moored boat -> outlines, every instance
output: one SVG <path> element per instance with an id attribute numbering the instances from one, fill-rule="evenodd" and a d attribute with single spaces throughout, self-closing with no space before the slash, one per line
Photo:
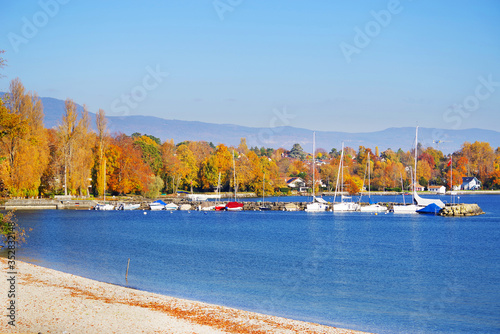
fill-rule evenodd
<path id="1" fill-rule="evenodd" d="M 124 203 L 122 203 L 118 206 L 117 210 L 136 210 L 140 208 L 140 204 Z"/>
<path id="2" fill-rule="evenodd" d="M 234 150 L 232 155 L 233 161 L 233 167 L 234 187 L 234 201 L 226 203 L 225 210 L 228 211 L 242 211 L 243 209 L 244 204 L 239 202 L 238 203 L 236 199 L 237 197 L 237 184 L 236 173 L 234 155 Z M 217 211 L 217 206 L 216 209 Z"/>
<path id="3" fill-rule="evenodd" d="M 179 206 L 177 204 L 173 203 L 169 203 L 165 205 L 165 210 L 171 211 L 176 210 L 180 209 L 179 208 Z"/>
<path id="4" fill-rule="evenodd" d="M 232 201 L 232 202 L 227 203 L 225 207 L 225 210 L 230 211 L 239 211 L 243 210 L 243 208 L 244 204 L 239 202 Z"/>
<path id="5" fill-rule="evenodd" d="M 166 203 L 161 200 L 157 200 L 157 201 L 150 203 L 149 202 L 149 207 L 151 211 L 157 211 L 164 210 Z"/>
<path id="6" fill-rule="evenodd" d="M 371 173 L 370 152 L 368 152 L 367 164 L 366 168 L 367 172 L 365 170 L 365 177 L 367 173 L 368 175 L 368 191 L 369 205 L 365 206 L 359 206 L 359 211 L 362 212 L 376 212 L 374 213 L 383 212 L 387 212 L 388 208 L 385 206 L 381 205 L 377 203 L 373 203 L 371 199 Z M 361 201 L 361 195 L 359 201 L 360 203 Z"/>
<path id="7" fill-rule="evenodd" d="M 313 132 L 313 149 L 312 156 L 313 154 L 312 165 L 312 195 L 313 199 L 312 203 L 307 203 L 305 211 L 308 212 L 322 212 L 327 211 L 328 207 L 328 205 L 326 201 L 322 198 L 317 198 L 315 195 L 315 185 L 316 187 L 315 178 L 315 132 Z"/>
<path id="8" fill-rule="evenodd" d="M 350 212 L 359 211 L 360 207 L 359 203 L 352 202 L 352 197 L 344 196 L 344 171 L 343 173 L 344 165 L 344 143 L 342 143 L 342 148 L 339 166 L 337 177 L 337 182 L 335 190 L 334 198 L 332 206 L 332 212 Z M 340 202 L 336 202 L 337 194 L 339 187 L 341 195 L 340 198 Z M 339 186 L 339 181 L 341 182 L 340 187 Z"/>
<path id="9" fill-rule="evenodd" d="M 432 204 L 436 205 L 441 209 L 445 207 L 445 204 L 441 200 L 437 199 L 433 199 L 423 198 L 418 195 L 416 191 L 417 177 L 418 148 L 418 125 L 416 129 L 414 148 L 415 153 L 414 162 L 415 163 L 412 175 L 413 191 L 413 203 L 409 205 L 393 205 L 393 212 L 396 214 L 416 214 L 418 210 L 422 209 Z"/>
<path id="10" fill-rule="evenodd" d="M 328 202 L 326 201 L 322 198 L 314 197 L 312 203 L 307 203 L 305 211 L 308 212 L 323 212 L 328 210 Z"/>
<path id="11" fill-rule="evenodd" d="M 388 211 L 388 208 L 385 206 L 378 204 L 370 204 L 366 206 L 361 206 L 360 209 L 361 212 L 384 212 Z"/>
<path id="12" fill-rule="evenodd" d="M 109 211 L 114 210 L 114 206 L 111 204 L 97 204 L 94 208 L 95 210 L 102 211 Z"/>
<path id="13" fill-rule="evenodd" d="M 348 196 L 341 195 L 341 202 L 335 203 L 332 206 L 332 211 L 335 212 L 353 212 L 358 211 L 360 210 L 360 206 L 358 203 L 352 202 L 352 197 Z"/>
<path id="14" fill-rule="evenodd" d="M 224 211 L 226 208 L 226 204 L 220 204 L 218 205 L 217 205 L 214 207 L 215 211 Z"/>

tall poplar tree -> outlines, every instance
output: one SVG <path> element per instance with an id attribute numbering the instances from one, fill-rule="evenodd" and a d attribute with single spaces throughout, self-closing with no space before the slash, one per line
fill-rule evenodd
<path id="1" fill-rule="evenodd" d="M 104 164 L 105 152 L 107 148 L 109 139 L 107 131 L 107 120 L 103 109 L 99 109 L 98 113 L 96 115 L 96 126 L 97 130 L 96 147 L 96 164 L 94 169 L 95 171 L 95 187 L 96 195 L 99 196 L 104 194 L 105 189 Z"/>
<path id="2" fill-rule="evenodd" d="M 64 168 L 63 167 L 64 192 L 67 197 L 68 194 L 68 188 L 74 190 L 72 177 L 73 173 L 71 161 L 74 154 L 76 136 L 77 138 L 77 115 L 76 106 L 72 99 L 67 98 L 65 102 L 65 114 L 63 115 L 62 122 L 58 129 L 58 133 L 60 141 L 60 148 L 62 152 Z"/>

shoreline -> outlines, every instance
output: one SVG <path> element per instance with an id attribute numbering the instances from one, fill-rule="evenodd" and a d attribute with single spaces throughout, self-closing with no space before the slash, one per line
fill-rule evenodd
<path id="1" fill-rule="evenodd" d="M 162 333 L 335 333 L 364 333 L 359 331 L 344 329 L 246 311 L 201 302 L 186 300 L 93 280 L 16 260 L 16 327 L 14 328 L 5 321 L 1 321 L 0 332 L 15 333 L 20 332 L 63 333 L 121 333 L 125 332 Z M 6 306 L 9 302 L 8 295 L 9 288 L 7 283 L 8 273 L 7 258 L 0 258 L 2 268 L 1 285 L 2 305 Z M 4 308 L 4 318 L 8 309 Z"/>
<path id="2" fill-rule="evenodd" d="M 93 199 L 75 199 L 60 201 L 49 199 L 10 199 L 6 200 L 0 200 L 0 210 L 46 210 L 59 209 L 82 210 L 89 210 L 93 208 L 97 205 L 98 201 Z M 231 199 L 221 198 L 219 202 L 193 201 L 183 197 L 177 197 L 170 200 L 178 205 L 187 204 L 194 206 L 193 210 L 208 203 L 223 203 Z M 454 195 L 458 196 L 465 195 L 500 195 L 500 190 L 488 190 L 486 191 L 478 190 L 476 191 L 456 191 Z M 277 204 L 293 203 L 304 206 L 305 201 L 295 202 L 289 202 L 285 200 L 288 197 L 294 197 L 311 198 L 310 194 L 281 196 L 277 197 L 283 201 L 269 202 Z M 403 193 L 373 191 L 372 190 L 371 195 L 378 196 L 398 196 Z M 422 192 L 416 192 L 420 195 L 428 195 L 441 197 L 452 196 L 448 190 L 445 194 L 439 194 L 426 191 Z M 132 201 L 132 203 L 139 203 L 142 209 L 148 209 L 148 205 L 152 200 L 146 201 L 143 199 L 139 201 Z M 240 199 L 240 202 L 245 203 L 250 206 L 260 202 L 260 200 L 254 201 L 247 201 Z M 106 202 L 115 205 L 125 201 L 118 199 L 113 199 Z M 333 196 L 335 193 L 322 192 L 320 196 Z M 366 192 L 353 196 L 367 196 Z M 251 210 L 255 211 L 256 208 L 243 208 L 246 210 Z M 277 196 L 268 196 L 264 198 L 276 197 Z"/>

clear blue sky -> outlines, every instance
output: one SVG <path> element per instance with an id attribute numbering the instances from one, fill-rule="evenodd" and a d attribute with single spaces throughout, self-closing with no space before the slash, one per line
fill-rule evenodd
<path id="1" fill-rule="evenodd" d="M 151 115 L 167 118 L 263 127 L 284 125 L 330 131 L 366 132 L 401 126 L 419 126 L 462 129 L 475 127 L 500 131 L 500 1 L 432 1 L 428 0 L 374 1 L 267 1 L 247 0 L 91 1 L 43 0 L 39 1 L 3 1 L 0 13 L 0 46 L 8 63 L 0 80 L 0 90 L 7 91 L 10 79 L 19 77 L 27 88 L 45 96 L 63 99 L 70 97 L 80 104 L 87 104 L 93 113 L 102 107 L 108 114 Z M 289 116 L 282 118 L 275 116 L 278 111 Z M 155 78 L 149 72 L 161 71 Z M 466 108 L 449 108 L 461 104 Z"/>

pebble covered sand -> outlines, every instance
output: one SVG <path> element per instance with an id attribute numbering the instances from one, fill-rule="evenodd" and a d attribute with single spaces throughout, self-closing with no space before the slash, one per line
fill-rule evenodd
<path id="1" fill-rule="evenodd" d="M 185 333 L 362 333 L 355 331 L 336 328 L 255 313 L 214 305 L 165 296 L 100 282 L 18 261 L 16 263 L 16 328 L 8 324 L 7 307 L 11 299 L 8 297 L 9 285 L 8 265 L 6 258 L 1 258 L 1 282 L 0 287 L 2 318 L 0 325 L 0 333 Z"/>

